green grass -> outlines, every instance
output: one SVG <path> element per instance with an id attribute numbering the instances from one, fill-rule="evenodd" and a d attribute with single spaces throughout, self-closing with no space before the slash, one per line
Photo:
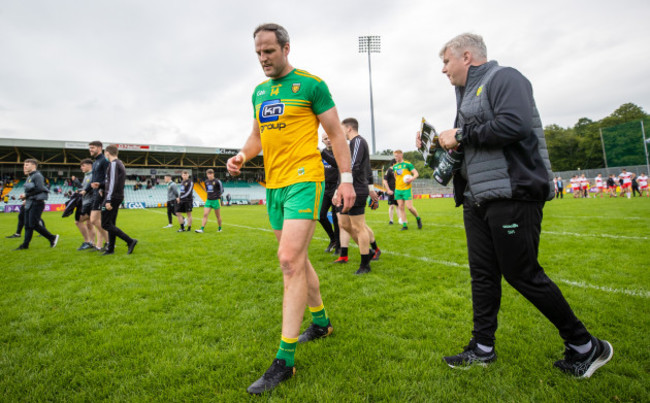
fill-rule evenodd
<path id="1" fill-rule="evenodd" d="M 386 205 L 367 214 L 384 254 L 368 276 L 353 276 L 360 258 L 353 248 L 349 265 L 330 265 L 333 257 L 322 252 L 328 243 L 319 227 L 310 248 L 311 261 L 320 275 L 323 297 L 335 329 L 333 337 L 300 346 L 296 356 L 297 376 L 261 400 L 324 401 L 649 401 L 650 357 L 648 335 L 650 328 L 650 255 L 648 251 L 650 220 L 650 199 L 563 200 L 547 203 L 539 259 L 550 277 L 556 281 L 576 313 L 593 334 L 614 344 L 614 359 L 589 379 L 577 380 L 554 369 L 552 363 L 561 357 L 563 346 L 556 330 L 535 308 L 509 286 L 505 285 L 497 335 L 498 361 L 487 368 L 454 371 L 444 364 L 441 356 L 458 353 L 471 337 L 471 294 L 461 210 L 453 208 L 452 200 L 415 200 L 415 204 L 423 218 L 425 229 L 403 232 L 387 224 Z M 278 347 L 281 327 L 282 277 L 276 259 L 276 242 L 262 205 L 223 208 L 224 232 L 217 233 L 213 216 L 205 234 L 176 233 L 175 229 L 161 229 L 167 220 L 163 210 L 121 210 L 117 225 L 140 241 L 133 255 L 127 257 L 124 243 L 119 243 L 114 256 L 75 251 L 82 241 L 70 217 L 62 220 L 56 212 L 43 215 L 48 227 L 62 237 L 53 251 L 42 238 L 35 237 L 29 251 L 12 251 L 20 240 L 0 238 L 3 252 L 0 282 L 0 401 L 256 401 L 244 391 L 268 367 Z M 0 218 L 3 235 L 14 231 L 17 215 L 3 213 Z M 310 322 L 306 311 L 304 327 Z"/>

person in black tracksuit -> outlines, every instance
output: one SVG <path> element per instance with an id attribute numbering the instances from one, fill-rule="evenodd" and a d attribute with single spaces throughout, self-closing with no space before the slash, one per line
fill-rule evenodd
<path id="1" fill-rule="evenodd" d="M 21 236 L 22 231 L 24 227 L 25 219 L 25 202 L 23 202 L 23 206 L 22 204 L 19 211 L 18 219 L 17 228 L 15 233 L 5 237 L 8 238 L 20 238 Z M 45 224 L 41 217 L 40 221 L 40 225 L 44 228 L 45 228 Z"/>
<path id="2" fill-rule="evenodd" d="M 340 242 L 339 238 L 340 234 L 337 215 L 332 202 L 335 193 L 339 183 L 339 172 L 335 165 L 331 165 L 328 161 L 335 161 L 330 142 L 326 133 L 322 133 L 322 141 L 327 147 L 320 152 L 323 159 L 325 178 L 325 187 L 322 206 L 320 212 L 319 222 L 328 235 L 330 242 L 325 251 L 326 252 L 340 252 Z M 331 208 L 332 210 L 332 222 L 331 224 L 327 216 Z"/>
<path id="3" fill-rule="evenodd" d="M 108 161 L 103 154 L 103 144 L 99 141 L 93 141 L 89 143 L 89 151 L 94 160 L 92 166 L 92 177 L 90 187 L 92 191 L 92 196 L 90 218 L 92 225 L 96 228 L 97 240 L 95 244 L 95 250 L 103 252 L 106 251 L 108 239 L 108 233 L 102 228 L 101 221 L 102 202 L 104 197 L 103 193 L 108 165 Z"/>
<path id="4" fill-rule="evenodd" d="M 495 335 L 502 292 L 502 277 L 526 298 L 557 328 L 565 346 L 564 359 L 553 363 L 558 368 L 579 377 L 587 377 L 611 359 L 613 352 L 611 344 L 592 336 L 574 313 L 558 287 L 546 274 L 538 260 L 538 255 L 544 203 L 552 199 L 554 192 L 553 179 L 542 123 L 535 103 L 531 84 L 521 73 L 512 68 L 499 66 L 497 61 L 487 61 L 487 51 L 482 37 L 472 34 L 461 34 L 448 42 L 440 53 L 443 63 L 443 70 L 456 90 L 457 112 L 454 128 L 440 132 L 439 143 L 446 150 L 458 150 L 463 153 L 462 167 L 454 173 L 454 195 L 457 206 L 462 205 L 467 243 L 473 307 L 473 337 L 464 351 L 457 355 L 444 357 L 444 361 L 451 367 L 479 364 L 484 365 L 496 360 Z"/>
<path id="5" fill-rule="evenodd" d="M 111 145 L 106 148 L 106 154 L 110 162 L 106 174 L 106 178 L 104 190 L 105 194 L 101 216 L 102 228 L 108 232 L 109 239 L 107 248 L 103 255 L 109 255 L 114 254 L 116 238 L 118 237 L 127 243 L 128 249 L 127 254 L 131 254 L 138 241 L 130 237 L 115 225 L 120 205 L 124 199 L 124 190 L 126 175 L 126 171 L 124 165 L 118 158 L 118 150 L 116 146 Z"/>
<path id="6" fill-rule="evenodd" d="M 167 174 L 163 177 L 167 186 L 167 202 L 166 204 L 168 221 L 168 225 L 162 228 L 170 228 L 173 226 L 172 221 L 172 217 L 176 215 L 176 211 L 177 199 L 180 195 L 177 184 L 172 180 L 171 174 Z"/>
<path id="7" fill-rule="evenodd" d="M 350 149 L 353 181 L 353 185 L 356 195 L 355 203 L 347 213 L 339 212 L 339 226 L 347 232 L 341 231 L 340 239 L 341 245 L 341 255 L 334 263 L 347 263 L 348 259 L 347 255 L 350 236 L 358 244 L 361 257 L 361 263 L 355 274 L 363 274 L 371 272 L 370 261 L 378 259 L 381 253 L 377 245 L 373 232 L 365 221 L 365 207 L 369 194 L 374 201 L 379 200 L 374 188 L 371 167 L 370 168 L 369 149 L 367 143 L 358 133 L 358 121 L 353 118 L 348 118 L 342 121 L 343 130 L 348 140 Z M 336 161 L 327 161 L 335 166 Z"/>
<path id="8" fill-rule="evenodd" d="M 39 162 L 31 158 L 24 161 L 24 172 L 28 177 L 25 183 L 24 188 L 25 193 L 19 197 L 25 200 L 24 209 L 25 234 L 23 243 L 15 250 L 21 250 L 28 249 L 33 235 L 33 231 L 37 232 L 49 241 L 51 247 L 55 247 L 59 239 L 59 235 L 53 235 L 42 225 L 41 216 L 45 207 L 45 202 L 48 198 L 49 191 L 45 186 L 45 181 L 42 175 L 37 169 Z"/>
<path id="9" fill-rule="evenodd" d="M 193 183 L 188 170 L 181 173 L 182 181 L 180 187 L 180 194 L 177 200 L 176 211 L 176 215 L 179 221 L 180 228 L 177 232 L 191 231 L 193 202 Z M 183 212 L 187 213 L 187 220 L 186 222 L 182 214 Z"/>
<path id="10" fill-rule="evenodd" d="M 386 194 L 388 195 L 389 215 L 389 224 L 393 224 L 393 220 L 394 212 L 398 203 L 395 199 L 394 193 L 396 188 L 395 176 L 392 167 L 396 164 L 396 160 L 394 158 L 387 169 L 383 179 L 383 184 L 386 190 Z"/>

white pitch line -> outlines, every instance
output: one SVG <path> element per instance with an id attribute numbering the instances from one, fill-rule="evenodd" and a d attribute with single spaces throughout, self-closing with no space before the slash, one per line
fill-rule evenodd
<path id="1" fill-rule="evenodd" d="M 586 237 L 617 239 L 640 240 L 644 241 L 650 239 L 649 237 L 639 236 L 632 236 L 618 235 L 603 233 L 581 233 L 557 231 L 550 231 L 542 230 L 542 234 Z M 454 228 L 463 229 L 465 226 L 456 225 L 432 223 L 424 221 L 424 226 L 430 226 L 448 228 Z M 384 224 L 386 221 L 380 221 L 372 220 L 367 222 L 375 224 L 376 223 Z"/>
<path id="2" fill-rule="evenodd" d="M 650 292 L 643 290 L 634 290 L 613 288 L 594 285 L 583 282 L 577 282 L 560 278 L 554 278 L 553 281 L 555 281 L 572 286 L 585 289 L 591 289 L 601 291 L 608 293 L 620 294 L 645 298 L 650 298 Z M 381 249 L 383 255 L 384 254 L 395 255 L 407 258 L 450 267 L 468 268 L 468 264 L 460 264 L 455 262 L 449 261 L 432 259 L 425 256 L 415 256 L 383 249 Z M 229 226 L 239 227 L 242 228 L 267 232 L 275 232 L 270 229 L 228 223 Z M 329 241 L 329 239 L 314 236 L 312 239 L 325 241 Z M 161 214 L 167 214 L 165 213 L 150 209 L 145 209 L 145 210 Z M 215 219 L 210 219 L 207 221 L 216 223 Z M 441 226 L 451 227 L 451 225 L 438 225 Z M 357 247 L 354 244 L 352 246 Z"/>

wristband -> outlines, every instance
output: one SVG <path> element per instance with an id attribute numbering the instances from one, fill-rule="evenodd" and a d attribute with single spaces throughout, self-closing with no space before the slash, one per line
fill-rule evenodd
<path id="1" fill-rule="evenodd" d="M 241 156 L 242 160 L 242 166 L 247 160 L 247 159 L 245 155 L 241 150 L 237 155 L 237 156 Z"/>
<path id="2" fill-rule="evenodd" d="M 352 184 L 353 182 L 352 172 L 344 172 L 342 173 L 341 174 L 341 183 L 348 183 Z"/>
<path id="3" fill-rule="evenodd" d="M 369 192 L 373 192 L 374 190 L 374 184 L 369 184 L 368 187 Z"/>

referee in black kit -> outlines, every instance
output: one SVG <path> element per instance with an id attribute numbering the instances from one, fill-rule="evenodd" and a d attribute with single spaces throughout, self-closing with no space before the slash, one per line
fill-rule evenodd
<path id="1" fill-rule="evenodd" d="M 105 153 L 109 162 L 104 189 L 105 195 L 102 208 L 101 219 L 102 228 L 108 232 L 108 245 L 103 255 L 110 255 L 114 253 L 116 237 L 118 237 L 126 242 L 128 246 L 127 254 L 131 254 L 139 240 L 130 237 L 115 225 L 120 205 L 124 198 L 124 192 L 126 173 L 124 165 L 118 158 L 118 150 L 116 145 L 110 145 L 106 147 Z"/>

